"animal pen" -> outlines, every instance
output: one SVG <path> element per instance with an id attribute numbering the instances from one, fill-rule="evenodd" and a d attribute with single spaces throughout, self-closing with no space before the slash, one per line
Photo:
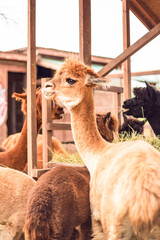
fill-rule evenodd
<path id="1" fill-rule="evenodd" d="M 122 63 L 124 68 L 123 76 L 124 80 L 124 99 L 131 97 L 131 78 L 130 57 L 153 39 L 160 34 L 160 0 L 148 0 L 147 2 L 144 0 L 122 0 L 123 12 L 123 45 L 124 51 L 117 57 L 104 66 L 99 72 L 101 76 L 105 76 Z M 31 176 L 36 178 L 46 171 L 45 167 L 49 156 L 46 145 L 50 146 L 51 140 L 51 129 L 66 130 L 70 129 L 70 123 L 65 123 L 61 124 L 59 123 L 51 123 L 50 103 L 43 99 L 42 110 L 43 146 L 44 146 L 43 153 L 43 163 L 44 169 L 37 169 L 36 152 L 36 112 L 35 103 L 36 81 L 36 61 L 35 30 L 35 20 L 36 0 L 28 0 L 28 37 L 27 60 L 27 93 L 28 103 L 27 107 L 28 135 L 28 174 Z M 80 46 L 79 58 L 86 64 L 91 65 L 91 0 L 79 0 L 79 24 Z M 130 45 L 130 24 L 129 13 L 130 9 L 134 13 L 147 28 L 150 31 L 132 45 Z M 122 88 L 112 86 L 109 90 L 117 93 L 118 111 L 119 111 L 118 116 L 120 122 L 121 119 L 121 112 L 120 114 Z M 42 79 L 43 83 L 47 80 L 46 79 Z"/>

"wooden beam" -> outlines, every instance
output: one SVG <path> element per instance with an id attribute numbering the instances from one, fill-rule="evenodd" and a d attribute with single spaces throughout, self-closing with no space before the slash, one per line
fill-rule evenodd
<path id="1" fill-rule="evenodd" d="M 146 28 L 151 29 L 156 26 L 159 22 L 159 20 L 153 13 L 145 4 L 143 0 L 143 2 L 140 0 L 131 0 L 130 3 L 130 9 L 133 13 L 146 27 Z"/>
<path id="2" fill-rule="evenodd" d="M 21 61 L 26 62 L 27 60 L 27 56 L 24 54 L 18 54 L 12 53 L 0 52 L 0 59 L 9 60 Z"/>
<path id="3" fill-rule="evenodd" d="M 71 130 L 71 124 L 66 122 L 65 123 L 61 122 L 59 123 L 53 122 L 49 123 L 48 121 L 47 126 L 47 130 Z"/>
<path id="4" fill-rule="evenodd" d="M 37 158 L 36 160 L 37 152 L 36 138 L 37 134 L 36 113 L 36 56 L 35 35 L 35 12 L 36 0 L 28 0 L 28 38 L 27 59 L 27 121 L 28 133 L 27 137 L 28 147 L 28 173 L 31 177 L 32 175 L 32 170 L 33 168 L 37 168 Z"/>
<path id="5" fill-rule="evenodd" d="M 137 72 L 131 72 L 131 76 L 138 76 L 153 75 L 160 75 L 160 70 L 153 70 L 149 71 Z M 123 78 L 123 74 L 122 73 L 119 73 L 115 74 L 109 74 L 108 77 L 112 79 L 117 78 Z"/>
<path id="6" fill-rule="evenodd" d="M 123 10 L 123 50 L 126 50 L 130 45 L 130 26 L 129 9 L 129 1 L 127 0 L 122 0 Z M 123 64 L 123 70 L 124 88 L 124 100 L 125 100 L 131 97 L 131 69 L 130 58 L 128 58 Z"/>
<path id="7" fill-rule="evenodd" d="M 52 120 L 51 116 L 52 116 L 51 110 L 52 111 L 51 103 L 52 105 L 51 100 L 47 100 L 44 96 L 43 94 L 42 97 L 42 124 L 43 142 L 43 168 L 45 168 L 47 167 L 47 163 L 51 160 L 52 156 L 51 152 L 50 152 L 49 148 L 52 149 L 52 129 L 48 130 L 47 127 L 48 122 L 51 122 Z M 41 85 L 43 89 L 45 83 L 46 82 L 50 79 L 48 78 L 42 78 L 41 81 Z"/>
<path id="8" fill-rule="evenodd" d="M 110 92 L 119 93 L 123 93 L 123 88 L 121 87 L 114 86 L 110 86 L 106 91 Z M 96 87 L 95 90 L 105 91 L 103 90 L 105 90 L 104 87 L 100 86 Z"/>
<path id="9" fill-rule="evenodd" d="M 80 60 L 84 62 L 86 64 L 91 65 L 91 7 L 90 0 L 79 0 L 79 22 L 80 40 Z"/>
<path id="10" fill-rule="evenodd" d="M 135 53 L 140 49 L 143 47 L 153 39 L 160 34 L 160 23 L 159 23 L 146 34 L 132 45 L 122 53 L 116 58 L 102 68 L 99 72 L 99 73 L 101 76 L 105 76 L 107 75 L 120 64 L 126 60 L 127 58 L 131 56 Z"/>

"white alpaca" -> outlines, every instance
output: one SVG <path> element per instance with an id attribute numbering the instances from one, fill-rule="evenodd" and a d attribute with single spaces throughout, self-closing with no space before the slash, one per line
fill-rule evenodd
<path id="1" fill-rule="evenodd" d="M 25 220 L 26 208 L 27 201 L 28 197 L 28 194 L 36 182 L 32 178 L 25 174 L 19 171 L 12 169 L 8 168 L 0 167 L 0 240 L 18 240 L 20 239 L 23 232 L 23 228 Z"/>
<path id="2" fill-rule="evenodd" d="M 73 136 L 78 150 L 90 173 L 91 178 L 90 183 L 90 196 L 94 234 L 96 239 L 117 240 L 121 239 L 126 240 L 136 239 L 143 240 L 160 239 L 160 153 L 153 147 L 149 144 L 143 141 L 126 142 L 114 144 L 106 142 L 100 135 L 97 128 L 94 109 L 93 88 L 96 84 L 104 84 L 105 80 L 101 80 L 99 75 L 92 69 L 77 60 L 67 59 L 53 79 L 46 84 L 43 90 L 44 95 L 48 96 L 52 96 L 59 101 L 62 101 L 70 111 Z"/>

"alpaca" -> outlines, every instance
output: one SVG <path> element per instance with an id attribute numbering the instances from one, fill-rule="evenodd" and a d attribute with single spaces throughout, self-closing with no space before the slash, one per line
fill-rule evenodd
<path id="1" fill-rule="evenodd" d="M 20 136 L 15 146 L 9 150 L 0 153 L 0 163 L 2 166 L 6 166 L 20 171 L 24 171 L 25 168 L 26 170 L 27 158 L 27 117 L 26 117 L 23 126 Z M 42 121 L 42 107 L 41 109 L 42 101 L 42 97 L 41 90 L 39 89 L 36 94 L 36 98 L 37 116 L 37 134 L 38 134 L 41 127 Z M 21 100 L 22 104 L 21 108 L 24 114 L 26 115 L 27 113 L 27 93 L 21 93 L 23 94 L 15 93 L 13 95 L 17 100 Z M 63 112 L 61 108 L 55 108 L 52 113 L 54 117 L 54 118 L 60 119 Z M 42 165 L 42 162 L 39 162 L 40 165 Z"/>
<path id="2" fill-rule="evenodd" d="M 43 161 L 42 163 L 43 155 L 43 142 L 42 135 L 40 134 L 38 134 L 37 139 L 37 157 L 38 169 L 43 168 Z M 17 142 L 21 134 L 22 133 L 16 133 L 9 136 L 2 142 L 2 146 L 7 150 L 11 149 Z M 64 154 L 66 153 L 66 151 L 62 144 L 57 138 L 53 137 L 52 138 L 52 149 L 55 153 Z M 58 107 L 57 111 L 59 109 Z M 52 117 L 56 118 L 53 116 L 52 116 Z M 55 112 L 55 109 L 54 110 Z"/>
<path id="3" fill-rule="evenodd" d="M 149 84 L 150 83 L 144 82 L 146 83 L 146 87 L 142 88 L 143 87 L 138 88 L 134 88 L 133 90 L 135 97 L 127 100 L 125 101 L 124 102 L 122 107 L 126 109 L 129 109 L 124 113 L 127 115 L 131 115 L 137 118 L 140 117 L 145 117 L 148 121 L 152 128 L 156 136 L 160 136 L 160 128 L 159 124 L 160 114 L 160 91 L 158 90 L 154 87 Z"/>
<path id="4" fill-rule="evenodd" d="M 54 239 L 69 240 L 79 239 L 80 240 L 87 240 L 91 239 L 91 221 L 90 216 L 89 193 L 89 173 L 86 167 L 82 166 L 74 165 L 76 166 L 62 164 L 58 164 L 49 171 L 41 176 L 38 180 L 35 186 L 32 190 L 28 200 L 25 224 L 24 228 L 25 236 L 25 240 L 50 240 Z M 74 228 L 80 225 L 80 230 L 78 236 L 78 231 Z"/>
<path id="5" fill-rule="evenodd" d="M 55 236 L 59 236 L 60 239 L 71 239 L 87 240 L 91 239 L 91 228 L 89 196 L 89 173 L 86 167 L 78 166 L 74 167 L 70 166 L 59 166 L 51 170 L 47 173 L 43 174 L 38 181 L 36 185 L 33 189 L 29 199 L 27 210 L 26 218 L 25 231 L 26 239 L 35 239 L 39 240 L 43 239 L 47 240 L 52 239 L 52 235 Z M 109 112 L 104 114 L 96 114 L 97 125 L 102 136 L 109 142 L 113 141 L 113 134 L 117 129 L 118 123 L 114 115 Z M 80 233 L 76 238 L 77 233 L 75 229 L 76 225 L 80 225 Z M 58 231 L 55 227 L 55 223 L 54 219 L 58 219 Z M 72 207 L 72 217 L 67 217 L 70 213 Z M 73 198 L 72 194 L 74 194 L 78 197 Z M 59 200 L 61 194 L 61 203 Z M 64 201 L 67 202 L 67 205 L 64 204 Z M 63 195 L 61 192 L 63 188 Z M 65 182 L 65 188 L 64 185 L 64 180 Z M 80 187 L 81 191 L 78 190 Z"/>
<path id="6" fill-rule="evenodd" d="M 124 121 L 122 125 L 120 126 L 119 127 L 119 133 L 124 135 L 125 137 L 128 134 L 130 137 L 132 134 L 133 133 L 137 135 L 138 134 L 142 134 L 144 129 L 144 127 L 143 127 L 146 122 L 146 120 L 141 121 L 131 116 L 127 116 L 126 114 L 123 114 Z"/>
<path id="7" fill-rule="evenodd" d="M 97 130 L 94 106 L 93 87 L 99 84 L 104 86 L 108 83 L 107 79 L 101 77 L 90 67 L 77 60 L 67 59 L 57 72 L 53 79 L 46 83 L 43 90 L 43 94 L 47 97 L 52 97 L 61 102 L 69 109 L 71 116 L 72 133 L 78 150 L 82 158 L 90 173 L 90 202 L 92 217 L 93 235 L 95 240 L 99 239 L 114 240 L 126 240 L 137 239 L 142 240 L 151 239 L 160 240 L 160 152 L 151 145 L 143 140 L 120 142 L 115 144 L 105 141 Z"/>
<path id="8" fill-rule="evenodd" d="M 34 180 L 29 176 L 19 171 L 12 169 L 8 168 L 0 167 L 0 220 L 0 240 L 20 240 L 23 232 L 23 229 L 25 220 L 26 206 L 29 192 L 35 184 L 37 182 Z"/>
<path id="9" fill-rule="evenodd" d="M 118 133 L 118 122 L 116 118 L 113 114 L 110 113 L 112 112 L 106 112 L 108 113 L 100 114 L 96 113 L 96 120 L 98 129 L 101 135 L 106 141 L 111 142 L 117 137 Z"/>

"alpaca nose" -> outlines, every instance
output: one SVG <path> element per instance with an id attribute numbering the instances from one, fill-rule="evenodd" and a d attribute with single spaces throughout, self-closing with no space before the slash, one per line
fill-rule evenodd
<path id="1" fill-rule="evenodd" d="M 54 83 L 48 82 L 46 82 L 44 86 L 44 88 L 54 88 L 55 87 Z"/>
<path id="2" fill-rule="evenodd" d="M 42 92 L 43 93 L 45 97 L 49 99 L 49 97 L 53 96 L 55 94 L 55 90 L 53 89 L 55 89 L 55 85 L 54 84 L 50 82 L 46 82 L 44 85 L 44 89 L 43 87 Z"/>

